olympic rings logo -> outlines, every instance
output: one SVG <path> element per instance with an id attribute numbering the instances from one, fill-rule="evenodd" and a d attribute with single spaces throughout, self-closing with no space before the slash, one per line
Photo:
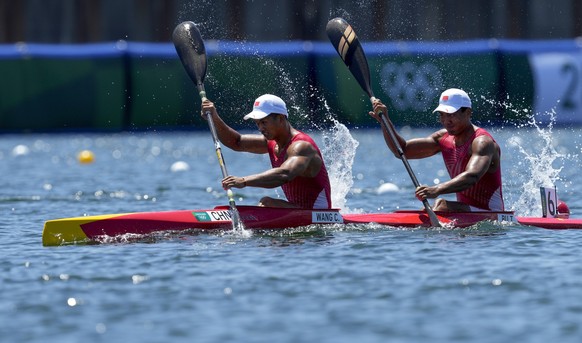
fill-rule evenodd
<path id="1" fill-rule="evenodd" d="M 388 62 L 382 69 L 380 75 L 380 84 L 385 93 L 389 96 L 392 105 L 395 109 L 400 110 L 426 111 L 438 96 L 443 85 L 443 79 L 441 71 L 433 63 L 425 63 L 419 66 L 411 62 L 398 63 L 392 62 Z"/>

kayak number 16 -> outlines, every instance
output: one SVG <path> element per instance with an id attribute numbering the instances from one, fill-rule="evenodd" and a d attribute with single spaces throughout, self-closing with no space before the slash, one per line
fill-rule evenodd
<path id="1" fill-rule="evenodd" d="M 556 190 L 555 188 L 545 187 L 540 187 L 540 192 L 542 204 L 542 217 L 557 217 L 557 208 L 558 200 Z"/>

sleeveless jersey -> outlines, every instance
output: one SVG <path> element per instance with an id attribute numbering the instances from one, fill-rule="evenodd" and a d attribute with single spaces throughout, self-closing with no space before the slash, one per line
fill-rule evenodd
<path id="1" fill-rule="evenodd" d="M 457 200 L 468 205 L 482 209 L 489 210 L 504 211 L 504 206 L 502 192 L 501 165 L 496 172 L 492 173 L 486 172 L 476 184 L 466 190 L 457 193 Z M 455 137 L 445 133 L 439 141 L 439 143 L 445 164 L 451 178 L 455 177 L 461 173 L 464 172 L 470 158 L 470 151 L 472 143 L 476 137 L 483 135 L 493 138 L 485 129 L 478 128 L 470 139 L 464 144 L 460 146 L 455 146 Z"/>
<path id="2" fill-rule="evenodd" d="M 274 168 L 280 167 L 286 159 L 287 148 L 294 142 L 299 141 L 305 141 L 309 143 L 316 149 L 318 154 L 322 160 L 322 165 L 320 170 L 315 177 L 308 177 L 298 176 L 287 183 L 281 186 L 288 201 L 302 208 L 331 208 L 331 189 L 328 175 L 323 158 L 319 149 L 313 140 L 306 134 L 300 132 L 292 137 L 289 143 L 280 149 L 279 155 L 276 155 L 274 150 L 276 145 L 276 141 L 268 140 L 268 151 L 272 166 Z"/>

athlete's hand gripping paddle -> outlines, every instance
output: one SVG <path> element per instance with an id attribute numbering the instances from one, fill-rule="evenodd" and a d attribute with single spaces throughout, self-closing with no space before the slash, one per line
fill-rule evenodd
<path id="1" fill-rule="evenodd" d="M 327 34 L 332 44 L 350 71 L 361 87 L 368 95 L 372 104 L 376 100 L 371 87 L 369 66 L 365 54 L 360 42 L 351 26 L 343 18 L 334 18 L 328 22 L 326 28 Z M 417 189 L 420 185 L 406 157 L 396 137 L 394 130 L 383 113 L 379 113 L 383 126 L 387 129 L 389 136 L 397 151 L 415 187 Z M 437 227 L 441 226 L 436 215 L 425 198 L 422 202 L 428 215 L 432 226 Z"/>

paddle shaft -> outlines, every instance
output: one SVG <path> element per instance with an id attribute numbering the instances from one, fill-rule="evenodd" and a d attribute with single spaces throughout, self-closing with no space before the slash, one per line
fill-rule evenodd
<path id="1" fill-rule="evenodd" d="M 406 157 L 394 131 L 387 118 L 383 113 L 379 113 L 383 125 L 386 129 L 392 142 L 396 149 L 398 154 L 404 165 L 416 189 L 421 186 L 415 175 Z M 431 221 L 434 225 L 432 215 L 438 224 L 438 220 L 432 209 L 429 204 L 427 199 L 423 199 L 422 201 L 425 208 L 431 217 Z M 369 99 L 372 103 L 377 99 L 373 96 Z"/>
<path id="2" fill-rule="evenodd" d="M 221 146 L 213 120 L 211 111 L 205 111 L 205 115 L 208 123 L 215 147 L 215 150 L 221 170 L 223 178 L 229 176 L 223 156 L 221 150 Z M 236 230 L 242 227 L 240 217 L 236 205 L 234 198 L 234 194 L 230 188 L 226 190 L 232 217 L 233 229 Z M 199 90 L 199 94 L 202 102 L 207 101 L 206 93 L 202 84 L 198 85 Z"/>
<path id="3" fill-rule="evenodd" d="M 217 133 L 214 122 L 213 123 L 212 115 L 210 111 L 206 111 L 204 114 L 206 117 L 214 143 L 216 153 L 222 173 L 223 178 L 229 176 L 223 156 L 221 150 L 221 145 Z M 205 91 L 200 91 L 200 97 L 203 102 L 207 100 L 205 93 Z"/>
<path id="4" fill-rule="evenodd" d="M 389 135 L 391 141 L 395 147 L 399 156 L 402 161 L 415 187 L 419 187 L 420 185 L 406 157 L 394 131 L 387 118 L 383 113 L 378 113 L 382 121 L 382 125 L 386 128 Z M 377 99 L 373 97 L 370 99 L 372 103 Z"/>
<path id="5" fill-rule="evenodd" d="M 206 116 L 215 147 L 215 149 L 218 160 L 221 170 L 223 178 L 229 176 L 224 159 L 222 154 L 220 141 L 219 141 L 216 129 L 213 120 L 212 115 L 210 111 L 207 111 L 203 114 Z M 227 189 L 227 194 L 230 206 L 234 213 L 236 206 L 233 193 L 231 189 Z M 207 100 L 205 90 L 200 90 L 199 94 L 202 101 L 203 102 Z M 238 221 L 238 218 L 232 218 L 235 219 Z"/>

